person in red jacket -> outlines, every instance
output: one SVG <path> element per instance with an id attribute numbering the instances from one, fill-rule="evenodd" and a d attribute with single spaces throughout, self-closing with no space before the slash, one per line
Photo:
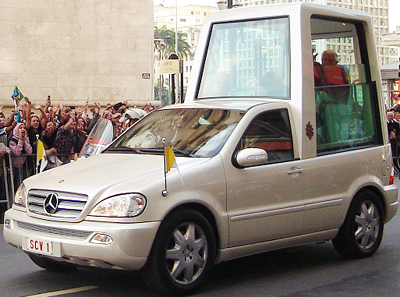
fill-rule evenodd
<path id="1" fill-rule="evenodd" d="M 314 76 L 316 96 L 317 129 L 320 143 L 332 143 L 345 141 L 350 138 L 350 126 L 351 122 L 350 115 L 350 110 L 351 106 L 348 103 L 350 96 L 351 85 L 349 85 L 348 74 L 342 65 L 338 65 L 338 56 L 333 50 L 326 50 L 322 53 L 321 64 L 314 60 Z"/>
<path id="2" fill-rule="evenodd" d="M 338 57 L 336 53 L 332 50 L 325 50 L 322 54 L 321 61 L 323 65 L 314 63 L 314 73 L 316 82 L 316 87 L 321 86 L 325 86 L 324 91 L 330 96 L 334 99 L 339 101 L 346 104 L 349 97 L 350 90 L 350 86 L 343 86 L 349 84 L 348 74 L 342 65 L 338 65 Z"/>

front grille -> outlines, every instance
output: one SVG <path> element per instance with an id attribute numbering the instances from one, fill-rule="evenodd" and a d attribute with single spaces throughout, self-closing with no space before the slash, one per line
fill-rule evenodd
<path id="1" fill-rule="evenodd" d="M 85 240 L 86 239 L 90 236 L 92 232 L 86 231 L 81 231 L 77 230 L 69 229 L 56 228 L 47 226 L 42 226 L 28 223 L 17 221 L 16 222 L 18 227 L 23 229 L 32 231 L 37 232 L 43 234 L 49 234 L 72 238 L 77 239 Z"/>
<path id="2" fill-rule="evenodd" d="M 77 218 L 83 209 L 88 199 L 88 196 L 79 194 L 64 192 L 58 192 L 46 190 L 35 190 L 37 189 L 29 191 L 27 200 L 29 212 L 54 217 L 61 218 L 65 218 L 72 219 Z M 47 197 L 55 193 L 58 197 L 58 203 L 57 207 L 55 211 L 51 213 L 45 210 L 44 204 Z"/>

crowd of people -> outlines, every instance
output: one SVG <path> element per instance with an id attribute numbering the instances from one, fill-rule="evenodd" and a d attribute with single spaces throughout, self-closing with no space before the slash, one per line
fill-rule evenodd
<path id="1" fill-rule="evenodd" d="M 398 156 L 399 152 L 400 136 L 400 105 L 397 105 L 392 108 L 388 110 L 386 114 L 387 116 L 387 123 L 389 138 L 391 145 L 392 150 L 392 154 L 394 157 Z"/>
<path id="2" fill-rule="evenodd" d="M 42 141 L 47 156 L 54 156 L 58 165 L 67 163 L 76 158 L 79 154 L 90 132 L 95 125 L 99 118 L 105 118 L 111 121 L 115 138 L 140 118 L 129 112 L 128 102 L 120 102 L 114 105 L 108 104 L 102 107 L 100 102 L 95 102 L 92 108 L 88 109 L 88 102 L 81 106 L 76 106 L 53 105 L 49 95 L 46 104 L 42 106 L 33 102 L 27 97 L 19 101 L 15 97 L 16 108 L 12 110 L 7 118 L 4 114 L 3 107 L 0 106 L 0 157 L 4 157 L 9 151 L 11 157 L 15 189 L 22 180 L 35 172 L 38 139 Z M 146 104 L 143 108 L 147 113 L 155 108 L 150 104 Z M 49 163 L 50 168 L 56 165 Z"/>
<path id="3" fill-rule="evenodd" d="M 33 102 L 27 97 L 21 100 L 14 98 L 15 106 L 7 117 L 2 106 L 0 106 L 0 158 L 4 160 L 7 167 L 0 168 L 0 220 L 7 207 L 7 192 L 6 187 L 7 179 L 3 168 L 12 171 L 14 189 L 15 191 L 23 179 L 35 173 L 37 148 L 38 139 L 42 142 L 49 161 L 47 167 L 48 168 L 67 163 L 77 158 L 90 132 L 101 117 L 111 121 L 113 128 L 114 138 L 118 136 L 146 113 L 156 108 L 148 102 L 141 110 L 129 108 L 127 101 L 101 106 L 100 102 L 94 102 L 94 107 L 88 108 L 88 102 L 81 106 L 68 106 L 52 104 L 50 96 L 48 96 L 46 104 L 42 106 Z M 9 191 L 8 196 L 13 195 Z M 11 160 L 10 165 L 7 160 Z"/>

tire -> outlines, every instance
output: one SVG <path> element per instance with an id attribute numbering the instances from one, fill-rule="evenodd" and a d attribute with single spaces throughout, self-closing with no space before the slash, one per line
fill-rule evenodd
<path id="1" fill-rule="evenodd" d="M 150 288 L 163 294 L 187 294 L 197 289 L 200 285 L 204 283 L 211 273 L 215 258 L 215 239 L 213 230 L 210 224 L 204 216 L 193 210 L 187 209 L 183 209 L 166 218 L 162 223 L 157 234 L 154 242 L 147 262 L 142 272 L 143 280 Z"/>
<path id="2" fill-rule="evenodd" d="M 33 262 L 38 266 L 52 272 L 73 272 L 76 270 L 76 266 L 74 266 L 70 264 L 61 262 L 54 260 L 41 256 L 33 254 L 28 254 L 28 255 Z"/>
<path id="3" fill-rule="evenodd" d="M 344 222 L 337 235 L 332 241 L 336 251 L 345 257 L 354 258 L 363 258 L 371 256 L 376 252 L 379 247 L 382 240 L 384 228 L 384 220 L 382 207 L 379 199 L 377 195 L 371 191 L 367 190 L 363 190 L 355 196 L 350 206 Z"/>

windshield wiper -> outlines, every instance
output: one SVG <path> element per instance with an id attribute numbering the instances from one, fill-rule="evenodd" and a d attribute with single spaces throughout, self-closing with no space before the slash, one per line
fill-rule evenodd
<path id="1" fill-rule="evenodd" d="M 159 147 L 157 148 L 138 148 L 138 151 L 141 153 L 148 153 L 163 154 L 164 152 L 163 148 Z"/>
<path id="2" fill-rule="evenodd" d="M 178 154 L 182 156 L 191 157 L 198 157 L 194 155 L 185 151 L 180 150 L 178 149 L 172 148 L 175 154 Z"/>
<path id="3" fill-rule="evenodd" d="M 106 150 L 112 152 L 112 151 L 136 153 L 138 154 L 149 153 L 160 154 L 164 154 L 164 150 L 162 147 L 154 148 L 133 148 L 125 146 L 120 146 L 116 147 L 112 147 Z M 178 149 L 172 148 L 175 154 L 180 156 L 191 157 L 199 157 L 192 154 Z"/>
<path id="4" fill-rule="evenodd" d="M 112 147 L 107 149 L 106 151 L 113 152 L 113 151 L 122 152 L 141 153 L 140 152 L 140 150 L 138 149 L 125 146 L 120 146 L 116 147 Z"/>

